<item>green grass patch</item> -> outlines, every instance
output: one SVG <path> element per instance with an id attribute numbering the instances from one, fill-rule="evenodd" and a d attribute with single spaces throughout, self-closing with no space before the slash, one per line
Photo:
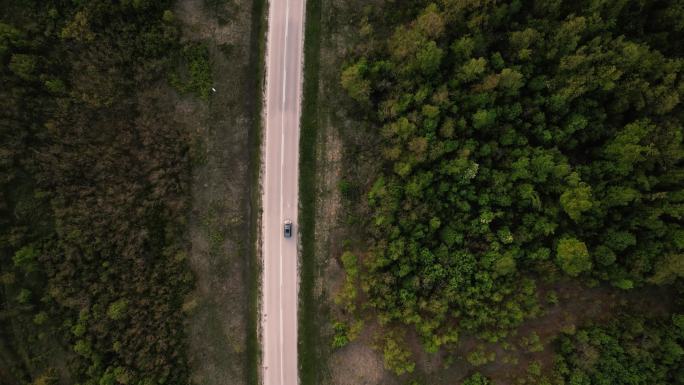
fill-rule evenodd
<path id="1" fill-rule="evenodd" d="M 306 18 L 304 54 L 304 79 L 300 139 L 300 161 L 299 194 L 301 203 L 299 217 L 301 237 L 302 257 L 300 275 L 299 324 L 299 362 L 300 380 L 302 385 L 314 385 L 318 384 L 320 370 L 317 346 L 319 342 L 319 316 L 314 291 L 316 262 L 315 255 L 315 216 L 316 210 L 315 199 L 316 171 L 316 146 L 318 126 L 318 93 L 320 54 L 321 8 L 321 0 L 308 0 L 306 4 Z"/>
<path id="2" fill-rule="evenodd" d="M 191 93 L 196 95 L 206 102 L 209 98 L 213 82 L 208 46 L 204 43 L 189 43 L 183 47 L 181 55 L 182 59 L 182 68 L 178 71 L 172 72 L 169 77 L 169 83 L 181 93 Z"/>

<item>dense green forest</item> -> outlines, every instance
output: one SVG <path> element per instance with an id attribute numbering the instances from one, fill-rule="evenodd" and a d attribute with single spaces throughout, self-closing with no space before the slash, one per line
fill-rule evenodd
<path id="1" fill-rule="evenodd" d="M 619 385 L 626 384 L 675 385 L 684 383 L 684 368 L 681 363 L 684 354 L 684 350 L 681 345 L 684 338 L 684 316 L 678 315 L 666 320 L 648 320 L 639 316 L 622 315 L 605 325 L 590 325 L 572 334 L 563 334 L 558 341 L 558 353 L 554 361 L 554 371 L 549 375 L 541 375 L 539 363 L 532 363 L 528 369 L 526 378 L 517 381 L 521 384 L 534 384 L 541 385 L 564 384 L 580 385 L 603 384 Z M 463 381 L 461 385 L 490 385 L 492 381 L 478 372 Z"/>
<path id="2" fill-rule="evenodd" d="M 581 384 L 631 384 L 676 385 L 684 383 L 684 369 L 682 362 L 684 351 L 682 344 L 684 337 L 684 316 L 678 315 L 669 320 L 648 321 L 641 317 L 626 316 L 620 317 L 606 325 L 593 325 L 579 331 L 573 336 L 563 336 L 559 342 L 559 354 L 556 360 L 556 383 Z"/>
<path id="3" fill-rule="evenodd" d="M 523 1 L 442 0 L 401 2 L 402 7 L 369 8 L 358 31 L 367 40 L 353 50 L 354 56 L 341 72 L 341 84 L 353 102 L 355 111 L 375 127 L 378 144 L 375 151 L 383 171 L 367 187 L 369 249 L 341 257 L 348 278 L 339 297 L 348 318 L 336 324 L 335 346 L 342 346 L 358 333 L 358 322 L 369 308 L 385 331 L 378 344 L 388 367 L 400 374 L 414 369 L 404 340 L 407 330 L 417 336 L 427 353 L 455 346 L 463 334 L 474 335 L 487 342 L 501 341 L 526 320 L 538 316 L 543 310 L 537 293 L 539 284 L 579 279 L 586 286 L 611 286 L 626 293 L 658 285 L 677 299 L 668 310 L 678 320 L 641 320 L 595 327 L 559 340 L 556 384 L 682 383 L 681 297 L 684 292 L 684 139 L 682 99 L 684 95 L 684 2 L 639 0 Z M 637 351 L 635 340 L 650 342 Z M 485 378 L 475 377 L 468 383 L 486 383 Z"/>
<path id="4" fill-rule="evenodd" d="M 26 1 L 0 1 L 0 101 L 0 278 L 2 285 L 0 311 L 0 384 L 38 383 L 123 384 L 185 384 L 188 378 L 184 347 L 181 303 L 194 281 L 185 261 L 185 220 L 189 175 L 188 134 L 169 118 L 169 107 L 161 102 L 168 80 L 181 90 L 207 97 L 211 80 L 205 47 L 181 43 L 170 0 L 76 1 Z"/>

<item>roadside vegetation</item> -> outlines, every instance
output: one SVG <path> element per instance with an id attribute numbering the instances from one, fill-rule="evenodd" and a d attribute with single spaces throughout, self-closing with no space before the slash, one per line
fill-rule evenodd
<path id="1" fill-rule="evenodd" d="M 192 134 L 192 208 L 188 222 L 190 242 L 189 263 L 196 277 L 196 285 L 184 304 L 187 316 L 188 350 L 191 383 L 206 385 L 228 385 L 257 384 L 260 369 L 257 312 L 259 292 L 259 260 L 256 248 L 259 225 L 261 191 L 259 182 L 263 56 L 265 2 L 248 0 L 221 0 L 217 1 L 178 1 L 174 9 L 183 27 L 182 39 L 206 52 L 210 64 L 213 82 L 209 91 L 209 103 L 184 96 L 179 107 L 183 123 Z M 183 74 L 182 66 L 177 73 Z"/>
<path id="2" fill-rule="evenodd" d="M 319 326 L 321 319 L 320 309 L 315 299 L 314 287 L 316 272 L 318 264 L 315 257 L 316 201 L 316 190 L 310 186 L 316 186 L 317 158 L 316 150 L 319 132 L 318 111 L 319 60 L 320 38 L 320 14 L 321 0 L 308 0 L 306 4 L 305 23 L 302 109 L 300 130 L 300 166 L 299 188 L 300 206 L 299 223 L 301 246 L 301 259 L 299 296 L 298 333 L 299 377 L 302 384 L 315 384 L 320 382 L 319 370 L 320 372 L 319 352 L 321 348 Z"/>
<path id="3" fill-rule="evenodd" d="M 325 330 L 331 335 L 332 363 L 348 349 L 359 349 L 357 338 L 383 356 L 385 368 L 400 376 L 382 383 L 488 383 L 486 377 L 471 374 L 477 370 L 501 383 L 677 383 L 682 376 L 683 336 L 680 321 L 684 254 L 682 212 L 684 181 L 682 131 L 682 5 L 677 2 L 505 2 L 411 1 L 396 7 L 392 1 L 348 8 L 331 1 L 328 6 L 355 23 L 357 38 L 338 27 L 330 32 L 346 39 L 338 54 L 348 61 L 337 71 L 337 80 L 348 96 L 334 95 L 335 86 L 324 82 L 325 101 L 347 111 L 327 114 L 346 121 L 332 123 L 344 142 L 348 172 L 336 184 L 347 211 L 337 216 L 343 239 L 330 244 L 347 276 L 332 287 L 337 305 Z M 593 296 L 604 307 L 595 314 L 588 309 L 568 319 L 565 311 L 584 298 Z M 545 318 L 557 326 L 554 330 L 534 322 Z M 633 340 L 655 342 L 636 347 Z M 637 305 L 642 302 L 658 302 L 659 306 Z M 347 383 L 332 374 L 332 383 Z M 431 369 L 425 362 L 438 364 L 442 369 Z"/>

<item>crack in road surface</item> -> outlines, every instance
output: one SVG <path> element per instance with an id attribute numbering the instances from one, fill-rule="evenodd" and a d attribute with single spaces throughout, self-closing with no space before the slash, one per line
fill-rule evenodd
<path id="1" fill-rule="evenodd" d="M 298 301 L 297 236 L 299 133 L 304 14 L 304 0 L 271 0 L 269 7 L 269 29 L 267 43 L 266 63 L 267 67 L 265 125 L 263 210 L 263 300 L 262 305 L 263 385 L 298 385 L 297 342 L 297 305 Z M 292 221 L 292 238 L 284 238 L 284 223 L 287 219 Z"/>

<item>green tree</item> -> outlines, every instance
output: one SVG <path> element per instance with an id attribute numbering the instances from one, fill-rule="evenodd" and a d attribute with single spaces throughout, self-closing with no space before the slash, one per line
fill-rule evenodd
<path id="1" fill-rule="evenodd" d="M 462 66 L 459 73 L 459 76 L 462 81 L 469 82 L 478 79 L 486 70 L 487 62 L 485 58 L 479 57 L 481 58 L 474 58 L 469 61 Z"/>
<path id="2" fill-rule="evenodd" d="M 480 345 L 474 350 L 469 353 L 466 358 L 471 365 L 476 366 L 481 366 L 494 361 L 496 356 L 494 352 L 487 352 L 484 347 Z"/>
<path id="3" fill-rule="evenodd" d="M 488 378 L 487 378 L 479 373 L 475 373 L 464 380 L 461 384 L 462 385 L 490 385 L 491 383 Z"/>
<path id="4" fill-rule="evenodd" d="M 591 260 L 585 243 L 574 238 L 563 238 L 558 242 L 557 251 L 557 261 L 564 272 L 571 276 L 576 276 L 583 272 L 588 271 L 592 266 Z"/>
<path id="5" fill-rule="evenodd" d="M 26 245 L 20 249 L 14 254 L 13 259 L 14 266 L 18 267 L 26 272 L 33 272 L 36 268 L 37 258 L 39 254 L 33 245 Z"/>
<path id="6" fill-rule="evenodd" d="M 400 335 L 395 333 L 391 333 L 384 338 L 382 349 L 385 368 L 392 371 L 397 375 L 401 375 L 405 373 L 413 373 L 416 364 L 411 361 L 411 354 L 405 347 L 405 343 L 403 337 Z"/>
<path id="7" fill-rule="evenodd" d="M 659 262 L 655 269 L 653 276 L 649 278 L 649 282 L 659 285 L 673 283 L 678 278 L 684 278 L 684 254 L 668 254 Z"/>
<path id="8" fill-rule="evenodd" d="M 418 66 L 420 70 L 423 75 L 430 76 L 434 74 L 439 68 L 443 57 L 443 52 L 437 45 L 434 41 L 431 41 L 417 53 L 417 60 Z"/>
<path id="9" fill-rule="evenodd" d="M 649 140 L 653 135 L 655 128 L 648 119 L 642 119 L 628 124 L 619 132 L 611 143 L 606 148 L 606 154 L 609 159 L 616 161 L 615 171 L 623 175 L 627 175 L 633 171 L 635 164 L 645 161 L 647 157 L 655 155 L 657 151 L 652 143 L 641 143 Z"/>
<path id="10" fill-rule="evenodd" d="M 492 126 L 496 121 L 497 115 L 495 111 L 491 110 L 477 110 L 473 115 L 472 119 L 473 123 L 473 127 L 476 129 L 487 128 Z"/>
<path id="11" fill-rule="evenodd" d="M 560 197 L 560 202 L 563 209 L 573 221 L 579 221 L 583 212 L 590 210 L 593 204 L 592 201 L 591 187 L 585 183 L 579 181 L 579 177 L 575 172 L 568 178 L 570 186 Z"/>
<path id="12" fill-rule="evenodd" d="M 128 301 L 123 298 L 118 300 L 111 303 L 108 308 L 107 313 L 108 317 L 113 320 L 119 320 L 126 316 L 128 308 Z"/>
<path id="13" fill-rule="evenodd" d="M 36 80 L 37 63 L 37 59 L 35 56 L 27 54 L 17 54 L 12 54 L 9 65 L 9 69 L 20 78 L 27 81 Z"/>
<path id="14" fill-rule="evenodd" d="M 352 98 L 361 103 L 365 103 L 369 101 L 370 91 L 370 81 L 364 78 L 364 76 L 367 70 L 367 65 L 365 60 L 361 60 L 343 70 L 341 77 L 341 85 Z"/>
<path id="15" fill-rule="evenodd" d="M 520 89 L 524 86 L 523 75 L 519 72 L 509 68 L 504 68 L 499 75 L 498 86 L 510 95 L 516 95 Z"/>

